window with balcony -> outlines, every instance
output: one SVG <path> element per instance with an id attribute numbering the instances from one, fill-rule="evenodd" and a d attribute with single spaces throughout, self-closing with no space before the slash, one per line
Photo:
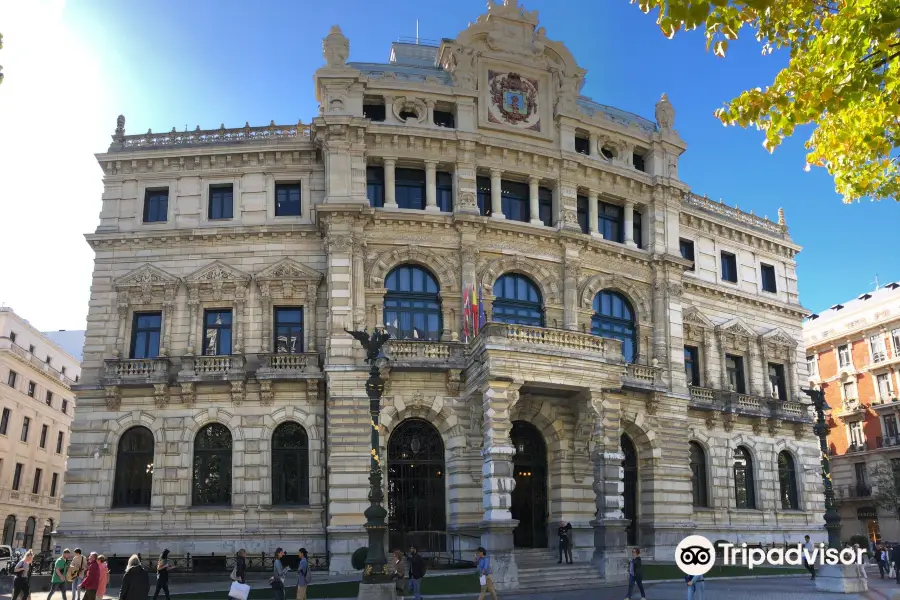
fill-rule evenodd
<path id="1" fill-rule="evenodd" d="M 389 333 L 396 339 L 408 339 L 439 340 L 442 332 L 442 322 L 440 289 L 436 278 L 425 268 L 415 265 L 401 265 L 392 270 L 385 279 L 385 287 L 387 291 L 384 298 L 384 322 Z"/>
<path id="2" fill-rule="evenodd" d="M 46 425 L 42 425 L 39 443 L 39 447 L 42 449 L 46 448 L 47 437 L 48 431 L 48 425 L 44 424 Z"/>
<path id="3" fill-rule="evenodd" d="M 27 395 L 30 397 L 34 398 L 35 396 L 36 390 L 36 386 L 35 382 L 29 380 Z"/>
<path id="4" fill-rule="evenodd" d="M 399 168 L 395 170 L 395 198 L 399 208 L 423 210 L 425 208 L 426 194 L 425 188 L 426 184 L 425 177 L 425 171 L 418 169 Z"/>
<path id="5" fill-rule="evenodd" d="M 224 185 L 210 186 L 209 191 L 209 197 L 208 216 L 209 220 L 225 220 L 233 218 L 234 205 L 233 200 L 233 185 Z"/>
<path id="6" fill-rule="evenodd" d="M 728 252 L 722 251 L 720 256 L 721 258 L 721 277 L 723 281 L 734 283 L 738 282 L 736 256 L 733 254 Z"/>
<path id="7" fill-rule="evenodd" d="M 889 373 L 883 373 L 876 375 L 876 386 L 878 390 L 879 396 L 882 402 L 888 402 L 892 400 L 893 396 L 892 382 Z"/>
<path id="8" fill-rule="evenodd" d="M 59 473 L 53 473 L 51 479 L 50 494 L 49 494 L 51 498 L 55 498 L 57 494 L 58 482 Z"/>
<path id="9" fill-rule="evenodd" d="M 838 358 L 839 368 L 847 367 L 851 365 L 851 359 L 850 350 L 848 345 L 843 345 L 838 347 Z"/>
<path id="10" fill-rule="evenodd" d="M 143 218 L 144 223 L 167 222 L 168 200 L 168 188 L 164 189 L 149 189 L 145 191 Z"/>
<path id="11" fill-rule="evenodd" d="M 862 462 L 863 463 L 855 463 L 854 466 L 855 475 L 857 487 L 868 486 L 868 480 L 867 467 L 866 463 Z"/>
<path id="12" fill-rule="evenodd" d="M 384 207 L 384 168 L 380 166 L 367 166 L 367 196 L 370 206 L 375 207 Z"/>
<path id="13" fill-rule="evenodd" d="M 40 491 L 40 486 L 42 475 L 42 469 L 36 467 L 33 481 L 32 494 L 38 494 Z"/>
<path id="14" fill-rule="evenodd" d="M 0 435 L 7 435 L 8 428 L 11 415 L 11 410 L 7 408 L 2 408 L 2 416 L 0 416 Z"/>
<path id="15" fill-rule="evenodd" d="M 862 421 L 853 421 L 847 424 L 848 434 L 848 438 L 851 450 L 862 448 L 865 442 L 862 425 Z"/>
<path id="16" fill-rule="evenodd" d="M 46 405 L 51 406 L 52 406 L 53 397 L 53 393 L 52 392 L 48 390 L 46 393 L 45 397 L 45 401 Z"/>
<path id="17" fill-rule="evenodd" d="M 36 347 L 33 345 L 29 345 L 29 353 L 34 354 L 35 352 Z"/>
<path id="18" fill-rule="evenodd" d="M 23 417 L 23 421 L 20 438 L 20 441 L 27 443 L 29 434 L 30 424 L 31 419 L 28 417 Z"/>
<path id="19" fill-rule="evenodd" d="M 60 373 L 63 375 L 66 375 L 66 366 L 62 366 L 60 369 Z"/>
<path id="20" fill-rule="evenodd" d="M 777 398 L 781 400 L 787 400 L 787 396 L 785 380 L 784 364 L 768 363 L 768 375 L 770 384 L 770 388 Z"/>
<path id="21" fill-rule="evenodd" d="M 25 466 L 21 463 L 16 463 L 13 476 L 12 487 L 13 491 L 19 491 L 21 485 L 22 473 Z"/>
<path id="22" fill-rule="evenodd" d="M 687 260 L 695 261 L 694 241 L 685 239 L 679 239 L 679 246 L 681 257 Z M 694 272 L 695 268 L 695 264 L 692 264 L 689 270 Z"/>
<path id="23" fill-rule="evenodd" d="M 498 277 L 493 286 L 493 294 L 495 298 L 493 305 L 492 320 L 496 322 L 540 327 L 544 327 L 544 313 L 541 294 L 536 285 L 531 279 L 524 275 L 516 273 L 508 273 Z"/>
<path id="24" fill-rule="evenodd" d="M 869 344 L 872 364 L 882 362 L 887 359 L 887 354 L 884 333 L 878 333 L 869 337 Z"/>
<path id="25" fill-rule="evenodd" d="M 622 344 L 622 352 L 626 362 L 633 363 L 637 356 L 637 342 L 635 320 L 635 313 L 629 301 L 622 295 L 617 292 L 603 290 L 595 296 L 592 304 L 594 312 L 592 316 L 591 327 L 591 334 L 621 340 Z"/>
<path id="26" fill-rule="evenodd" d="M 842 384 L 842 387 L 844 396 L 844 400 L 849 401 L 858 400 L 856 381 L 847 381 Z"/>
<path id="27" fill-rule="evenodd" d="M 623 240 L 623 211 L 622 207 L 604 202 L 598 202 L 598 230 L 604 239 L 621 243 Z"/>
<path id="28" fill-rule="evenodd" d="M 690 460 L 692 491 L 693 506 L 698 507 L 708 507 L 707 461 L 704 449 L 698 442 L 690 441 Z"/>
<path id="29" fill-rule="evenodd" d="M 741 445 L 734 449 L 733 458 L 733 473 L 735 496 L 735 507 L 741 509 L 756 509 L 752 458 L 749 451 Z"/>
<path id="30" fill-rule="evenodd" d="M 14 371 L 10 370 L 8 376 L 7 382 L 9 387 L 16 388 L 18 378 L 18 374 Z"/>
<path id="31" fill-rule="evenodd" d="M 885 439 L 885 445 L 890 446 L 894 446 L 898 444 L 898 424 L 896 414 L 891 413 L 883 416 Z"/>
<path id="32" fill-rule="evenodd" d="M 153 434 L 147 427 L 137 426 L 129 429 L 123 434 L 118 443 L 113 498 L 113 507 L 119 507 L 150 506 L 152 493 L 152 478 L 154 463 L 154 439 Z"/>
<path id="33" fill-rule="evenodd" d="M 192 502 L 194 506 L 231 505 L 232 453 L 232 435 L 228 428 L 218 423 L 213 423 L 201 428 L 195 439 L 194 450 L 192 493 Z"/>
<path id="34" fill-rule="evenodd" d="M 436 172 L 436 203 L 441 212 L 453 213 L 453 179 L 451 174 L 446 172 Z"/>
<path id="35" fill-rule="evenodd" d="M 65 434 L 61 431 L 58 432 L 56 447 L 56 454 L 62 454 L 63 449 L 64 435 Z"/>
<path id="36" fill-rule="evenodd" d="M 744 370 L 743 357 L 739 356 L 726 354 L 726 373 L 730 390 L 742 394 L 746 393 Z"/>
<path id="37" fill-rule="evenodd" d="M 209 309 L 204 311 L 204 321 L 203 354 L 207 356 L 224 355 L 231 354 L 232 342 L 232 311 L 221 309 Z"/>
<path id="38" fill-rule="evenodd" d="M 301 183 L 279 183 L 275 185 L 275 216 L 301 216 Z"/>
<path id="39" fill-rule="evenodd" d="M 796 479 L 796 473 L 795 462 L 791 454 L 786 451 L 781 451 L 778 456 L 778 469 L 779 487 L 781 508 L 784 510 L 797 510 L 799 506 Z"/>
<path id="40" fill-rule="evenodd" d="M 699 351 L 697 347 L 685 345 L 684 348 L 684 358 L 686 378 L 687 384 L 691 386 L 700 386 L 700 380 L 699 357 Z"/>
<path id="41" fill-rule="evenodd" d="M 15 343 L 16 343 L 17 338 L 17 334 L 16 333 L 11 331 L 9 334 L 9 336 L 10 342 Z"/>
<path id="42" fill-rule="evenodd" d="M 893 356 L 895 357 L 900 356 L 900 328 L 892 330 L 891 335 L 892 344 L 893 348 Z"/>
<path id="43" fill-rule="evenodd" d="M 276 353 L 287 353 L 291 354 L 303 352 L 303 307 L 275 307 L 274 312 L 274 347 Z"/>
<path id="44" fill-rule="evenodd" d="M 154 358 L 159 356 L 162 316 L 162 312 L 139 312 L 134 314 L 133 320 L 130 359 L 141 359 Z"/>
<path id="45" fill-rule="evenodd" d="M 761 264 L 761 268 L 762 290 L 769 293 L 776 293 L 777 291 L 776 275 L 774 266 L 765 264 Z"/>

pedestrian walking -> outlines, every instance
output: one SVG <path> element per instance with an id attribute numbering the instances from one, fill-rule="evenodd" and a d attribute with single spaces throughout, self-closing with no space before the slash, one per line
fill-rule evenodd
<path id="1" fill-rule="evenodd" d="M 157 580 L 153 600 L 157 600 L 160 590 L 164 592 L 166 600 L 170 600 L 169 581 L 169 574 L 170 570 L 176 568 L 168 559 L 170 551 L 168 549 L 164 549 L 157 564 Z"/>
<path id="2" fill-rule="evenodd" d="M 867 575 L 865 567 L 865 557 L 860 562 L 856 563 L 857 576 L 862 579 L 867 579 Z M 859 556 L 859 552 L 860 548 L 859 544 L 853 544 L 854 555 Z"/>
<path id="3" fill-rule="evenodd" d="M 395 581 L 395 584 L 398 596 L 402 595 L 406 589 L 406 581 L 408 568 L 403 553 L 397 548 L 393 553 L 392 577 Z"/>
<path id="4" fill-rule="evenodd" d="M 900 544 L 896 544 L 892 549 L 891 554 L 891 560 L 894 570 L 897 584 L 900 584 Z"/>
<path id="5" fill-rule="evenodd" d="M 641 600 L 646 600 L 645 593 L 642 582 L 643 575 L 642 566 L 642 561 L 639 548 L 634 548 L 632 551 L 633 556 L 629 562 L 629 585 L 626 600 L 631 600 L 634 587 L 636 584 L 641 594 Z"/>
<path id="6" fill-rule="evenodd" d="M 30 577 L 33 564 L 34 555 L 32 550 L 28 550 L 22 559 L 15 566 L 13 570 L 14 574 L 14 583 L 13 592 L 11 600 L 16 600 L 20 597 L 24 600 L 28 600 L 30 593 Z"/>
<path id="7" fill-rule="evenodd" d="M 491 594 L 493 600 L 498 600 L 498 596 L 491 576 L 490 560 L 487 556 L 486 548 L 480 547 L 476 551 L 476 567 L 479 575 L 480 591 L 479 600 L 484 600 L 487 593 Z"/>
<path id="8" fill-rule="evenodd" d="M 135 554 L 130 557 L 122 580 L 122 584 L 119 596 L 119 600 L 147 600 L 150 589 L 150 584 L 149 575 L 142 565 L 139 555 Z"/>
<path id="9" fill-rule="evenodd" d="M 876 557 L 880 575 L 881 579 L 885 579 L 885 572 L 888 571 L 889 572 L 887 551 L 884 546 L 878 545 L 876 549 Z"/>
<path id="10" fill-rule="evenodd" d="M 97 600 L 97 591 L 100 584 L 100 567 L 97 558 L 98 556 L 96 552 L 91 552 L 88 557 L 87 562 L 87 569 L 85 575 L 78 589 L 84 590 L 83 600 Z"/>
<path id="11" fill-rule="evenodd" d="M 72 600 L 81 600 L 81 590 L 80 586 L 83 580 L 86 564 L 86 557 L 84 557 L 80 548 L 74 549 L 74 555 L 70 562 L 67 573 L 66 582 L 71 583 L 72 595 Z"/>
<path id="12" fill-rule="evenodd" d="M 283 549 L 280 547 L 275 550 L 274 573 L 271 581 L 271 585 L 274 591 L 274 596 L 275 600 L 285 600 L 285 588 L 284 583 L 286 574 L 290 569 L 282 564 L 282 560 L 285 554 Z"/>
<path id="13" fill-rule="evenodd" d="M 573 563 L 572 557 L 570 533 L 572 528 L 571 524 L 561 521 L 558 529 L 559 549 L 559 557 L 558 564 L 563 563 L 563 557 L 565 556 L 567 565 Z"/>
<path id="14" fill-rule="evenodd" d="M 703 575 L 699 575 L 697 576 L 690 576 L 686 577 L 687 585 L 687 600 L 704 600 L 705 592 L 705 580 Z"/>
<path id="15" fill-rule="evenodd" d="M 814 545 L 811 541 L 810 536 L 806 535 L 804 538 L 805 541 L 803 547 L 805 551 L 802 562 L 804 567 L 809 571 L 811 575 L 810 579 L 814 580 L 816 576 L 816 571 L 813 565 L 809 561 L 808 557 L 811 557 L 814 550 Z"/>
<path id="16" fill-rule="evenodd" d="M 305 548 L 301 548 L 298 553 L 300 560 L 298 568 L 298 579 L 296 595 L 296 600 L 307 600 L 307 594 L 308 586 L 311 581 L 311 575 L 309 567 L 308 554 L 307 550 Z"/>
<path id="17" fill-rule="evenodd" d="M 424 558 L 418 552 L 414 545 L 411 545 L 409 549 L 410 554 L 409 563 L 409 587 L 414 596 L 414 600 L 421 600 L 421 585 L 422 579 L 425 575 L 426 569 Z"/>
<path id="18" fill-rule="evenodd" d="M 51 600 L 55 591 L 59 590 L 62 596 L 62 600 L 67 600 L 66 590 L 67 588 L 66 575 L 68 563 L 70 559 L 71 554 L 69 549 L 65 549 L 62 554 L 54 563 L 51 579 L 50 591 L 46 600 Z"/>
<path id="19" fill-rule="evenodd" d="M 104 555 L 99 555 L 97 558 L 100 570 L 100 581 L 97 590 L 97 600 L 103 600 L 109 580 L 109 570 L 107 560 Z"/>
<path id="20" fill-rule="evenodd" d="M 245 578 L 246 572 L 246 549 L 241 549 L 237 552 L 235 565 L 231 579 L 241 584 L 246 584 Z"/>

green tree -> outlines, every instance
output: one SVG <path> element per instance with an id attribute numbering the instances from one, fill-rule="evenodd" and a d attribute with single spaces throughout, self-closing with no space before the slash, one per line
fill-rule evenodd
<path id="1" fill-rule="evenodd" d="M 900 517 L 900 462 L 881 460 L 869 469 L 870 480 L 873 485 L 872 501 L 878 506 Z"/>
<path id="2" fill-rule="evenodd" d="M 900 198 L 900 166 L 898 160 L 900 141 L 900 2 L 896 0 L 633 0 L 645 14 L 657 9 L 659 27 L 669 39 L 681 30 L 704 29 L 707 43 L 717 57 L 725 57 L 730 41 L 737 39 L 741 28 L 749 28 L 761 44 L 764 56 L 783 49 L 790 55 L 789 65 L 778 73 L 770 87 L 745 91 L 714 113 L 726 125 L 755 126 L 765 133 L 764 147 L 771 152 L 799 126 L 810 124 L 815 127 L 807 143 L 807 166 L 825 167 L 834 178 L 836 190 L 848 204 L 865 197 L 875 199 Z"/>

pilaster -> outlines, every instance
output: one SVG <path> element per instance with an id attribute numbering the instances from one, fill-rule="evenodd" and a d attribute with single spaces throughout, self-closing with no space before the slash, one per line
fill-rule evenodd
<path id="1" fill-rule="evenodd" d="M 624 500 L 624 472 L 623 467 L 624 455 L 621 450 L 620 435 L 620 411 L 618 403 L 611 402 L 600 410 L 594 424 L 594 446 L 591 452 L 594 476 L 593 488 L 596 496 L 596 515 L 591 524 L 594 530 L 594 545 L 593 562 L 602 576 L 608 581 L 622 581 L 627 578 L 626 529 L 629 523 L 623 516 Z M 597 395 L 596 406 L 600 403 L 600 392 L 592 392 Z"/>

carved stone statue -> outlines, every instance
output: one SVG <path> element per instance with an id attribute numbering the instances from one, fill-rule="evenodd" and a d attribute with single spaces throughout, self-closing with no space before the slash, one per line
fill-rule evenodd
<path id="1" fill-rule="evenodd" d="M 660 129 L 664 133 L 671 133 L 674 127 L 675 111 L 666 94 L 664 92 L 656 105 L 655 116 Z"/>
<path id="2" fill-rule="evenodd" d="M 334 25 L 331 29 L 329 34 L 323 40 L 323 54 L 327 66 L 332 67 L 339 67 L 345 65 L 349 56 L 349 41 L 342 33 L 341 29 L 338 25 Z"/>
<path id="3" fill-rule="evenodd" d="M 474 65 L 475 57 L 475 51 L 470 48 L 458 48 L 453 52 L 450 67 L 450 71 L 456 86 L 464 89 L 475 89 L 475 69 Z"/>

